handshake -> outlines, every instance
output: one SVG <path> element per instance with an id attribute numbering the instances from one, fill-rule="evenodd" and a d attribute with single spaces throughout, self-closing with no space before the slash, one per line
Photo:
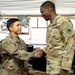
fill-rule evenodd
<path id="1" fill-rule="evenodd" d="M 41 58 L 44 53 L 43 51 L 44 50 L 38 49 L 34 51 L 34 57 L 39 58 Z"/>

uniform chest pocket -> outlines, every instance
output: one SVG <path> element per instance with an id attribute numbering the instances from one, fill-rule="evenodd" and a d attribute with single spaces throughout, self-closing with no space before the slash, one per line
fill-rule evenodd
<path id="1" fill-rule="evenodd" d="M 58 29 L 54 29 L 53 28 L 52 33 L 51 37 L 52 35 L 52 40 L 57 40 L 58 42 L 61 38 L 60 30 Z"/>
<path id="2" fill-rule="evenodd" d="M 22 45 L 19 43 L 14 43 L 16 49 L 20 49 L 18 50 L 22 49 Z"/>

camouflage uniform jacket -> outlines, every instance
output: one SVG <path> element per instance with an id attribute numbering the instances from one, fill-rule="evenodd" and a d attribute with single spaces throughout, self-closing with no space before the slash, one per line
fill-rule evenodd
<path id="1" fill-rule="evenodd" d="M 74 33 L 74 31 L 72 23 L 66 18 L 62 16 L 58 15 L 57 15 L 55 19 L 54 19 L 52 23 L 49 23 L 51 24 L 47 27 L 47 31 L 46 38 L 47 46 L 44 48 L 43 49 L 47 54 L 47 70 L 46 68 L 47 73 L 52 74 L 59 74 L 59 72 L 61 68 L 69 71 L 71 70 L 71 68 L 73 57 L 74 51 L 72 47 L 74 43 L 73 41 L 73 37 L 72 37 Z"/>
<path id="2" fill-rule="evenodd" d="M 19 39 L 14 38 L 10 33 L 9 36 L 8 36 L 4 39 L 3 40 L 1 44 L 2 44 L 2 47 L 3 51 L 2 49 L 3 53 L 3 57 L 2 68 L 3 66 L 2 70 L 2 74 L 0 75 L 27 75 L 24 73 L 27 73 L 27 70 L 24 65 L 24 61 L 29 59 L 29 57 L 33 54 L 31 53 L 26 51 L 26 45 L 24 41 L 22 39 L 18 38 Z M 21 51 L 25 51 L 26 54 L 23 55 L 19 53 L 21 52 Z"/>

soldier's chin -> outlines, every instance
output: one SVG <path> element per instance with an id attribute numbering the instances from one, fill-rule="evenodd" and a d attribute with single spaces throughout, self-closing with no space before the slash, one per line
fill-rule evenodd
<path id="1" fill-rule="evenodd" d="M 21 34 L 23 33 L 18 33 Z"/>
<path id="2" fill-rule="evenodd" d="M 17 33 L 19 34 L 23 33 L 21 32 Z"/>
<path id="3" fill-rule="evenodd" d="M 50 19 L 47 18 L 43 18 L 47 21 Z"/>
<path id="4" fill-rule="evenodd" d="M 47 21 L 50 19 L 45 19 Z"/>

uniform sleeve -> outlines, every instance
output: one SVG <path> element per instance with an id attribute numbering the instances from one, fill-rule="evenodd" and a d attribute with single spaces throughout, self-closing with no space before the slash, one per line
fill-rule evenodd
<path id="1" fill-rule="evenodd" d="M 34 53 L 32 52 L 28 52 L 24 50 L 18 50 L 13 54 L 17 54 L 16 55 L 15 57 L 20 60 L 28 60 L 29 58 L 34 56 Z M 23 53 L 25 54 L 21 54 L 21 51 L 25 52 Z"/>
<path id="2" fill-rule="evenodd" d="M 2 42 L 2 46 L 3 50 L 11 55 L 11 54 L 15 54 L 14 53 L 17 49 L 15 46 L 15 44 L 7 39 L 4 39 Z"/>
<path id="3" fill-rule="evenodd" d="M 73 37 L 74 31 L 72 24 L 70 22 L 66 21 L 66 23 L 65 21 L 61 27 L 62 33 L 62 35 L 63 39 L 62 37 L 64 44 L 64 51 L 62 61 L 62 69 L 64 69 L 70 71 L 71 69 L 73 59 L 74 51 L 73 47 L 74 43 Z"/>
<path id="4" fill-rule="evenodd" d="M 21 49 L 17 49 L 17 47 L 16 47 L 14 42 L 13 44 L 13 42 L 6 39 L 5 38 L 2 42 L 2 47 L 5 52 L 11 56 L 12 56 L 20 60 L 27 60 L 32 56 L 34 55 L 32 51 L 32 53 L 30 52 L 25 51 L 27 50 Z M 22 50 L 24 53 L 25 54 L 21 54 Z"/>

